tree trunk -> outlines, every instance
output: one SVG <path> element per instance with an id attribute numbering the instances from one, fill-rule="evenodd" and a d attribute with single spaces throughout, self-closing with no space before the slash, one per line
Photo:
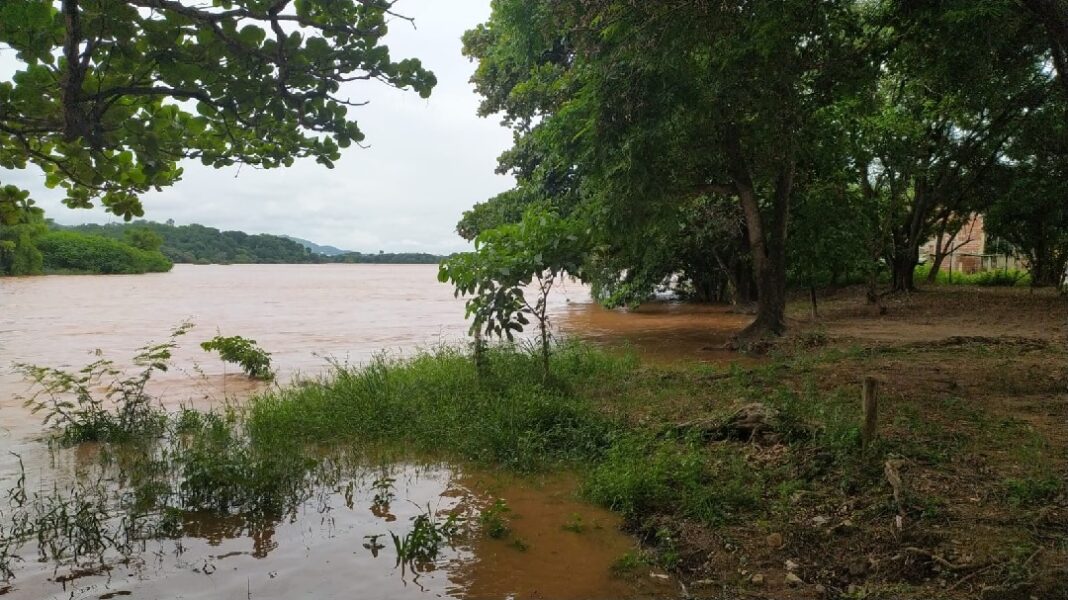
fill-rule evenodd
<path id="1" fill-rule="evenodd" d="M 757 287 L 758 303 L 756 319 L 736 336 L 735 343 L 741 347 L 758 345 L 769 338 L 781 335 L 786 329 L 785 315 L 786 297 L 786 247 L 787 219 L 793 180 L 793 166 L 791 163 L 779 177 L 776 186 L 771 220 L 766 224 L 762 217 L 754 190 L 751 186 L 739 185 L 739 196 L 745 216 L 753 263 L 753 274 Z"/>
<path id="2" fill-rule="evenodd" d="M 943 245 L 945 234 L 945 223 L 943 222 L 936 239 L 935 246 L 935 255 L 929 272 L 926 279 L 927 283 L 936 283 L 938 274 L 942 264 L 946 256 L 946 249 L 948 246 Z M 949 241 L 949 245 L 952 245 L 954 235 Z"/>
<path id="3" fill-rule="evenodd" d="M 915 271 L 918 265 L 918 253 L 907 253 L 900 256 L 895 256 L 892 266 L 892 273 L 891 290 L 897 292 L 908 292 L 915 291 Z"/>
<path id="4" fill-rule="evenodd" d="M 548 381 L 550 369 L 549 359 L 550 355 L 549 342 L 547 327 L 547 316 L 544 312 L 539 315 L 539 320 L 541 339 L 541 346 L 543 377 L 544 381 Z"/>
<path id="5" fill-rule="evenodd" d="M 817 295 L 816 287 L 814 285 L 810 285 L 809 288 L 810 296 L 811 312 L 811 316 L 813 321 L 817 320 L 819 316 L 818 314 Z"/>

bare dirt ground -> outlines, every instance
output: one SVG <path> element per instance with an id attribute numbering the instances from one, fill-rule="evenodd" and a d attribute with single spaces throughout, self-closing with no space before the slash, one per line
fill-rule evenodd
<path id="1" fill-rule="evenodd" d="M 680 520 L 674 524 L 692 572 L 690 593 L 696 597 L 792 600 L 806 598 L 1067 600 L 1068 588 L 1068 298 L 1046 290 L 940 287 L 885 299 L 885 314 L 865 303 L 862 291 L 844 291 L 821 302 L 819 319 L 812 320 L 808 303 L 799 301 L 789 307 L 791 334 L 771 352 L 771 365 L 740 378 L 708 377 L 707 393 L 684 397 L 660 389 L 657 398 L 669 397 L 652 416 L 669 421 L 724 414 L 745 404 L 795 393 L 810 424 L 829 430 L 859 420 L 861 382 L 869 375 L 879 380 L 880 400 L 878 440 L 872 449 L 852 451 L 775 442 L 776 436 L 737 445 L 765 483 L 763 507 L 753 518 L 717 529 Z"/>
<path id="2" fill-rule="evenodd" d="M 862 289 L 844 290 L 819 302 L 820 323 L 837 343 L 864 342 L 887 344 L 936 341 L 952 337 L 1026 337 L 1050 341 L 1065 340 L 1068 333 L 1068 299 L 1052 290 L 1032 290 L 1028 288 L 988 288 L 973 286 L 924 288 L 914 293 L 884 297 L 885 315 L 865 302 Z M 795 302 L 789 311 L 796 325 L 808 330 L 812 325 L 807 302 Z"/>

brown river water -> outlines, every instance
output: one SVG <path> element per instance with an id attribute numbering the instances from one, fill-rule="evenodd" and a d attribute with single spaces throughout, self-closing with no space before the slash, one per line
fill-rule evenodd
<path id="1" fill-rule="evenodd" d="M 286 518 L 275 523 L 240 523 L 191 515 L 183 525 L 184 537 L 145 548 L 142 561 L 126 561 L 105 572 L 72 571 L 26 557 L 9 584 L 0 583 L 0 596 L 7 598 L 500 598 L 609 598 L 677 596 L 678 587 L 655 576 L 626 581 L 612 576 L 610 565 L 636 546 L 613 514 L 575 499 L 573 480 L 566 475 L 521 480 L 453 465 L 391 464 L 351 475 L 345 489 L 325 489 Z M 464 343 L 466 330 L 462 299 L 455 298 L 450 287 L 437 282 L 435 265 L 275 265 L 201 266 L 177 265 L 171 273 L 134 276 L 53 276 L 0 280 L 0 488 L 7 489 L 16 477 L 20 457 L 33 484 L 44 487 L 72 476 L 88 458 L 79 449 L 50 453 L 41 439 L 41 420 L 21 405 L 28 385 L 10 366 L 24 363 L 76 369 L 96 359 L 97 350 L 121 366 L 146 342 L 164 340 L 170 329 L 187 319 L 196 327 L 180 340 L 173 369 L 154 380 L 152 392 L 171 408 L 183 404 L 207 408 L 246 397 L 257 389 L 242 374 L 199 349 L 199 343 L 218 334 L 250 336 L 271 352 L 281 381 L 324 372 L 330 360 L 360 364 L 379 352 L 402 356 L 436 345 Z M 608 311 L 593 304 L 584 285 L 568 282 L 557 287 L 549 303 L 558 334 L 635 352 L 645 360 L 729 361 L 731 354 L 719 349 L 747 320 L 722 308 L 658 304 L 635 311 Z M 427 511 L 476 513 L 499 497 L 511 508 L 513 532 L 525 542 L 526 550 L 480 535 L 449 549 L 428 571 L 416 574 L 396 565 L 388 547 L 375 556 L 363 546 L 365 536 L 402 532 L 416 514 Z M 384 468 L 394 483 L 392 511 L 370 509 Z M 577 519 L 585 525 L 581 535 L 562 526 Z"/>

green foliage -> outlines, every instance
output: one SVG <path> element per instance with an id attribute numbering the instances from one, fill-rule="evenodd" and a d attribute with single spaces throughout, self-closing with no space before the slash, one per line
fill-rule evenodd
<path id="1" fill-rule="evenodd" d="M 107 2 L 96 0 L 60 3 L 30 0 L 0 4 L 0 45 L 11 49 L 17 62 L 14 75 L 0 85 L 0 169 L 22 169 L 32 164 L 44 173 L 46 185 L 64 189 L 68 206 L 82 208 L 99 201 L 108 211 L 128 219 L 143 213 L 139 195 L 177 182 L 182 175 L 181 160 L 192 159 L 216 168 L 245 163 L 262 169 L 286 166 L 305 156 L 331 168 L 343 149 L 364 139 L 364 134 L 348 112 L 358 105 L 348 100 L 341 88 L 346 82 L 374 80 L 427 97 L 437 80 L 415 59 L 394 60 L 383 42 L 393 10 L 390 2 L 351 0 L 304 0 L 269 6 L 254 0 L 238 0 L 195 6 L 179 2 Z"/>
<path id="2" fill-rule="evenodd" d="M 473 320 L 469 331 L 477 338 L 483 334 L 512 339 L 514 332 L 522 332 L 531 315 L 538 322 L 543 376 L 549 377 L 549 333 L 548 297 L 557 279 L 565 275 L 580 276 L 589 237 L 581 224 L 561 218 L 555 214 L 531 208 L 519 223 L 505 225 L 482 232 L 475 240 L 475 251 L 456 254 L 440 263 L 438 281 L 452 283 L 456 296 L 469 296 L 466 305 L 466 317 Z M 526 296 L 527 286 L 532 286 L 538 296 L 532 302 Z"/>
<path id="3" fill-rule="evenodd" d="M 251 263 L 307 263 L 320 262 L 319 258 L 312 254 L 297 242 L 282 237 L 265 234 L 251 235 L 238 231 L 224 231 L 196 224 L 180 226 L 144 221 L 137 221 L 131 224 L 112 223 L 105 225 L 87 224 L 69 228 L 74 231 L 129 241 L 137 239 L 141 245 L 155 243 L 155 237 L 160 239 L 159 250 L 171 261 L 177 263 L 212 264 Z"/>
<path id="4" fill-rule="evenodd" d="M 126 241 L 138 247 L 155 245 L 157 236 L 160 240 L 158 248 L 173 263 L 212 264 L 299 264 L 313 263 L 392 264 L 436 264 L 442 260 L 441 256 L 422 253 L 376 253 L 342 252 L 328 256 L 315 253 L 301 241 L 282 236 L 266 234 L 249 234 L 239 231 L 223 231 L 197 224 L 179 225 L 139 220 L 131 223 L 88 224 L 59 228 Z"/>
<path id="5" fill-rule="evenodd" d="M 585 248 L 584 232 L 574 223 L 547 212 L 532 209 L 525 214 L 522 222 L 501 226 L 481 233 L 475 240 L 475 252 L 457 254 L 442 262 L 438 277 L 441 282 L 452 282 L 458 296 L 471 296 L 466 305 L 468 319 L 472 318 L 471 333 L 482 331 L 486 334 L 513 339 L 513 332 L 521 332 L 529 322 L 527 315 L 545 318 L 546 296 L 556 278 L 565 274 L 581 275 L 581 262 Z M 533 304 L 527 300 L 524 288 L 534 282 L 538 284 L 539 296 Z"/>
<path id="6" fill-rule="evenodd" d="M 1065 489 L 1065 480 L 1054 473 L 1039 477 L 1021 478 L 1011 478 L 1004 480 L 1003 485 L 1007 501 L 1014 506 L 1029 506 L 1049 502 Z"/>
<path id="7" fill-rule="evenodd" d="M 19 190 L 13 186 L 0 187 L 0 275 L 31 275 L 40 274 L 43 269 L 43 257 L 35 243 L 36 238 L 46 231 L 43 210 L 35 206 L 33 201 L 29 199 L 28 194 Z"/>
<path id="8" fill-rule="evenodd" d="M 719 452 L 704 448 L 698 441 L 662 439 L 639 433 L 620 437 L 609 448 L 603 461 L 594 468 L 583 485 L 583 496 L 621 513 L 633 521 L 650 514 L 676 514 L 716 525 L 734 519 L 739 512 L 752 507 L 758 503 L 763 485 L 756 473 L 746 465 L 744 458 L 729 449 Z"/>
<path id="9" fill-rule="evenodd" d="M 390 532 L 397 556 L 397 566 L 405 565 L 417 571 L 429 566 L 437 557 L 442 546 L 447 543 L 458 534 L 459 522 L 456 514 L 450 514 L 444 522 L 439 522 L 435 515 L 428 506 L 426 512 L 418 515 L 413 520 L 412 529 L 402 536 Z"/>
<path id="10" fill-rule="evenodd" d="M 1029 272 L 1012 269 L 1008 270 L 989 270 L 972 273 L 951 273 L 944 269 L 937 274 L 936 283 L 943 285 L 971 285 L 983 287 L 1004 287 L 1025 286 L 1030 284 L 1031 280 Z M 930 270 L 930 265 L 920 265 L 916 270 L 916 282 L 926 281 Z"/>
<path id="11" fill-rule="evenodd" d="M 986 220 L 990 233 L 1008 242 L 1027 259 L 1031 282 L 1034 286 L 1061 286 L 1068 271 L 1068 200 L 1068 132 L 1065 116 L 1068 112 L 1068 97 L 1063 102 L 1032 114 L 1033 122 L 1024 127 L 1009 149 L 1009 154 L 1017 163 L 1003 194 L 996 198 Z"/>
<path id="12" fill-rule="evenodd" d="M 239 365 L 248 376 L 255 379 L 266 380 L 273 379 L 274 373 L 271 367 L 271 354 L 258 346 L 256 341 L 239 336 L 217 336 L 210 340 L 201 343 L 202 350 L 218 352 L 223 361 Z"/>
<path id="13" fill-rule="evenodd" d="M 511 532 L 507 516 L 512 511 L 503 499 L 497 498 L 491 506 L 485 508 L 480 512 L 479 521 L 482 532 L 492 538 L 497 539 L 503 539 L 509 536 Z"/>
<path id="14" fill-rule="evenodd" d="M 207 510 L 225 514 L 233 512 L 276 515 L 303 498 L 307 476 L 316 464 L 298 444 L 279 439 L 270 447 L 250 441 L 234 418 L 208 413 L 193 423 L 187 422 L 173 454 L 173 464 L 181 476 L 177 489 L 177 498 L 171 500 L 186 510 Z"/>
<path id="15" fill-rule="evenodd" d="M 39 237 L 35 242 L 44 257 L 43 263 L 45 270 L 64 272 L 107 274 L 134 274 L 169 271 L 174 265 L 158 251 L 143 250 L 113 239 L 97 236 L 81 234 L 69 231 L 51 231 Z"/>
<path id="16" fill-rule="evenodd" d="M 376 254 L 371 253 L 349 252 L 329 258 L 328 262 L 348 264 L 439 264 L 444 257 L 437 255 L 425 253 L 392 253 L 380 252 Z"/>
<path id="17" fill-rule="evenodd" d="M 127 375 L 117 368 L 111 360 L 101 358 L 75 372 L 49 367 L 21 364 L 16 365 L 16 369 L 33 383 L 32 394 L 23 401 L 35 414 L 42 413 L 44 424 L 57 432 L 60 440 L 67 445 L 90 441 L 119 442 L 155 437 L 162 433 L 167 415 L 145 388 L 156 372 L 169 370 L 169 362 L 179 337 L 185 335 L 193 325 L 184 323 L 173 330 L 167 342 L 143 346 L 133 358 L 133 364 L 142 370 L 134 375 Z"/>
<path id="18" fill-rule="evenodd" d="M 163 243 L 163 237 L 149 229 L 141 227 L 127 229 L 124 233 L 125 241 L 130 245 L 145 251 L 158 251 Z"/>
<path id="19" fill-rule="evenodd" d="M 481 377 L 468 356 L 455 349 L 442 349 L 406 360 L 390 360 L 382 357 L 361 368 L 338 368 L 329 378 L 297 387 L 273 390 L 251 400 L 247 412 L 249 434 L 267 446 L 275 440 L 295 439 L 311 443 L 330 443 L 358 439 L 369 444 L 399 444 L 413 452 L 425 452 L 499 465 L 518 470 L 536 470 L 598 456 L 608 444 L 615 425 L 576 394 L 566 391 L 576 386 L 596 386 L 633 370 L 634 362 L 575 346 L 562 346 L 551 357 L 555 381 L 550 388 L 539 375 L 539 357 L 509 347 L 487 348 Z"/>
<path id="20" fill-rule="evenodd" d="M 28 233 L 22 232 L 10 247 L 10 261 L 6 268 L 7 274 L 18 276 L 23 275 L 32 275 L 41 273 L 44 265 L 44 257 Z"/>

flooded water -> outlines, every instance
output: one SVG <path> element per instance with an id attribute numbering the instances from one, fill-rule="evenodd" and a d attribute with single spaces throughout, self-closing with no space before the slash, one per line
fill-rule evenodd
<path id="1" fill-rule="evenodd" d="M 394 464 L 370 469 L 333 483 L 282 517 L 253 519 L 192 514 L 183 517 L 181 538 L 150 541 L 131 559 L 114 558 L 106 567 L 54 568 L 46 563 L 34 564 L 32 550 L 26 551 L 27 563 L 16 569 L 17 576 L 7 586 L 0 584 L 0 596 L 13 599 L 114 598 L 214 600 L 219 599 L 486 598 L 521 599 L 649 598 L 674 594 L 673 583 L 659 578 L 620 579 L 612 574 L 613 563 L 635 547 L 634 541 L 620 532 L 617 516 L 574 499 L 572 480 L 559 476 L 522 480 L 441 465 Z M 420 515 L 431 515 L 440 524 L 454 514 L 459 530 L 434 560 L 399 563 L 390 533 L 404 538 Z M 478 514 L 493 502 L 507 507 L 508 534 L 496 539 L 482 533 Z"/>
<path id="2" fill-rule="evenodd" d="M 348 490 L 328 490 L 278 522 L 249 524 L 195 517 L 183 525 L 183 537 L 146 550 L 143 559 L 118 565 L 104 573 L 59 572 L 44 563 L 32 567 L 32 557 L 9 589 L 0 584 L 0 595 L 13 598 L 354 598 L 624 598 L 660 593 L 652 577 L 639 584 L 612 578 L 610 565 L 635 545 L 610 514 L 575 500 L 573 483 L 567 477 L 541 481 L 505 481 L 496 475 L 443 466 L 393 465 L 396 500 L 389 511 L 372 510 L 372 475 L 354 477 Z M 464 343 L 467 329 L 462 300 L 454 297 L 450 287 L 437 282 L 435 265 L 282 265 L 200 266 L 178 265 L 171 273 L 134 276 L 58 276 L 0 280 L 0 476 L 6 489 L 14 480 L 20 455 L 32 480 L 43 486 L 73 476 L 78 450 L 62 453 L 58 462 L 40 440 L 41 423 L 19 400 L 29 386 L 10 366 L 22 363 L 77 369 L 103 354 L 121 367 L 148 341 L 163 341 L 170 330 L 186 319 L 195 325 L 172 359 L 177 367 L 154 380 L 152 392 L 171 408 L 186 403 L 203 409 L 246 396 L 259 386 L 198 347 L 216 334 L 250 336 L 271 353 L 282 384 L 299 374 L 317 375 L 333 360 L 359 363 L 381 352 L 402 356 L 433 345 Z M 730 360 L 721 345 L 748 320 L 721 308 L 662 304 L 627 312 L 596 307 L 584 286 L 566 282 L 555 290 L 549 306 L 558 333 L 633 351 L 648 360 Z M 522 544 L 478 536 L 459 542 L 420 574 L 401 567 L 386 548 L 376 557 L 363 546 L 365 536 L 402 533 L 420 510 L 474 514 L 498 496 L 511 507 L 513 533 Z M 575 517 L 585 524 L 581 535 L 562 526 Z"/>

